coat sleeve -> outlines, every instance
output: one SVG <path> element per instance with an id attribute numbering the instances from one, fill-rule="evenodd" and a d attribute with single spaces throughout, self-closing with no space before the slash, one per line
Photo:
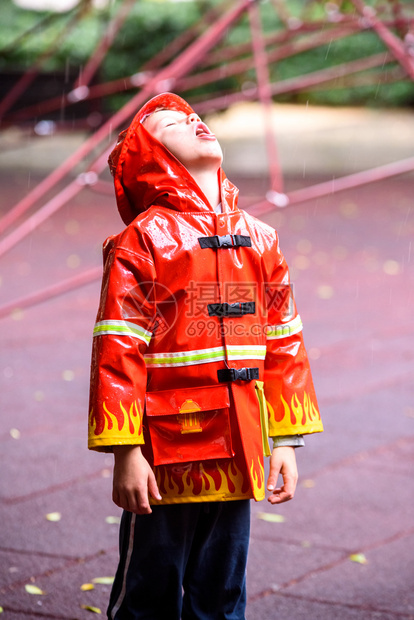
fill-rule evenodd
<path id="1" fill-rule="evenodd" d="M 155 269 L 149 252 L 139 246 L 132 252 L 124 247 L 117 245 L 112 241 L 104 251 L 106 255 L 99 310 L 93 334 L 90 392 L 88 446 L 91 450 L 110 451 L 113 445 L 144 444 L 142 421 L 143 417 L 147 377 L 144 355 L 150 341 L 156 313 L 154 294 Z"/>
<path id="2" fill-rule="evenodd" d="M 269 280 L 266 286 L 266 297 L 268 316 L 267 339 L 267 350 L 265 362 L 264 388 L 269 420 L 269 437 L 319 432 L 323 430 L 311 374 L 309 362 L 303 341 L 301 319 L 297 311 L 291 286 L 287 264 L 279 249 L 277 238 L 272 260 L 273 266 Z"/>

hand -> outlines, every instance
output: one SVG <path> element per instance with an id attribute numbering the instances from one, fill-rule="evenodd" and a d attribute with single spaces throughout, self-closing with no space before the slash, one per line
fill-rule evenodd
<path id="1" fill-rule="evenodd" d="M 161 500 L 162 498 L 159 492 L 154 473 L 149 464 L 142 453 L 139 445 L 123 445 L 113 447 L 115 461 L 113 477 L 113 499 L 114 503 L 125 510 L 139 514 L 150 514 L 152 511 L 149 502 L 149 494 L 155 499 Z"/>
<path id="2" fill-rule="evenodd" d="M 267 485 L 267 489 L 273 493 L 267 500 L 272 504 L 279 504 L 291 500 L 294 496 L 295 491 L 298 478 L 298 474 L 296 462 L 295 449 L 290 446 L 282 446 L 273 449 L 270 459 L 270 470 Z M 283 480 L 283 485 L 276 488 L 279 472 L 282 476 Z"/>

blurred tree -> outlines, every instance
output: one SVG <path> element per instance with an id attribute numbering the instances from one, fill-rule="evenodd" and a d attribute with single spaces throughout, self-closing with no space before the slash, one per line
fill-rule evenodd
<path id="1" fill-rule="evenodd" d="M 79 73 L 103 35 L 120 1 L 116 0 L 101 9 L 85 10 L 75 28 L 65 36 L 65 26 L 73 16 L 73 12 L 55 15 L 20 9 L 10 0 L 2 0 L 2 26 L 0 30 L 0 71 L 21 71 L 31 66 L 42 54 L 57 34 L 61 33 L 61 42 L 57 51 L 42 64 L 42 72 L 58 72 L 68 80 Z M 194 0 L 186 2 L 177 2 L 157 0 L 143 0 L 135 3 L 127 20 L 115 40 L 100 69 L 99 80 L 104 81 L 125 77 L 140 71 L 159 52 L 178 36 L 203 17 L 211 7 L 222 5 L 222 0 Z M 414 85 L 397 70 L 372 71 L 371 77 L 354 79 L 339 78 L 328 84 L 277 97 L 279 101 L 302 102 L 331 105 L 414 106 Z M 291 56 L 271 65 L 272 80 L 280 81 L 382 52 L 386 52 L 385 46 L 374 32 L 367 30 Z M 351 0 L 337 0 L 333 2 L 306 0 L 288 0 L 290 27 L 298 27 L 304 17 L 308 21 L 322 20 L 340 10 L 345 13 L 356 14 Z M 284 4 L 265 0 L 261 5 L 264 31 L 270 33 L 286 29 L 283 10 L 275 11 L 275 6 Z M 254 70 L 243 74 L 223 79 L 190 92 L 196 95 L 207 94 L 220 89 L 227 90 L 240 88 L 254 78 Z M 248 18 L 244 18 L 228 33 L 225 45 L 237 45 L 250 39 Z M 112 111 L 123 103 L 131 94 L 122 93 L 104 100 Z M 400 0 L 402 6 L 412 6 L 411 0 Z M 378 0 L 369 0 L 368 4 L 377 6 Z M 214 66 L 218 66 L 225 61 L 217 61 Z M 390 12 L 394 3 L 389 3 Z"/>

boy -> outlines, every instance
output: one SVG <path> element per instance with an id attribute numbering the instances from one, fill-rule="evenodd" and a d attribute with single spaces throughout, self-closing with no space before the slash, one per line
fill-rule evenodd
<path id="1" fill-rule="evenodd" d="M 263 454 L 271 457 L 267 487 L 271 505 L 292 499 L 297 481 L 295 447 L 303 444 L 302 434 L 322 431 L 307 357 L 301 335 L 302 325 L 291 294 L 287 268 L 273 229 L 236 208 L 238 191 L 226 178 L 221 168 L 222 152 L 217 139 L 183 99 L 169 92 L 154 97 L 138 112 L 128 130 L 122 132 L 110 159 L 119 211 L 127 227 L 120 235 L 110 238 L 104 246 L 105 267 L 100 306 L 94 331 L 89 426 L 89 448 L 114 453 L 113 500 L 124 509 L 120 534 L 120 558 L 107 615 L 118 619 L 185 620 L 244 619 L 246 600 L 245 572 L 250 522 L 249 499 L 262 500 L 265 496 Z M 284 484 L 276 486 L 279 472 Z"/>

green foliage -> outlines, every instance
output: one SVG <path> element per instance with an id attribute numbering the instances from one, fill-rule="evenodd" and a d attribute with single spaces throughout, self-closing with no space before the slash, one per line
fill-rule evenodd
<path id="1" fill-rule="evenodd" d="M 103 67 L 103 79 L 114 79 L 121 76 L 128 76 L 138 71 L 154 56 L 201 17 L 201 12 L 196 3 L 168 3 L 146 2 L 141 0 L 134 5 L 129 17 L 106 58 Z"/>
<path id="2" fill-rule="evenodd" d="M 81 19 L 69 30 L 68 26 L 79 8 L 65 14 L 54 15 L 19 9 L 11 0 L 2 0 L 2 27 L 0 31 L 0 70 L 25 70 L 37 60 L 42 71 L 77 74 L 85 64 L 105 32 L 119 5 L 120 0 L 110 3 L 108 9 L 87 11 L 85 2 Z M 148 62 L 178 36 L 199 20 L 212 5 L 223 6 L 223 0 L 194 0 L 187 2 L 176 2 L 157 0 L 141 0 L 134 4 L 126 22 L 116 38 L 100 69 L 99 79 L 105 81 L 126 77 L 145 69 Z M 414 84 L 408 80 L 392 83 L 383 83 L 385 72 L 373 70 L 371 83 L 349 86 L 349 82 L 339 79 L 325 86 L 278 97 L 280 101 L 301 102 L 308 101 L 316 104 L 396 106 L 414 105 Z M 279 82 L 382 52 L 386 52 L 385 46 L 375 33 L 365 31 L 292 56 L 271 65 L 272 80 Z M 290 0 L 286 4 L 291 15 L 297 19 L 317 20 L 326 19 L 326 1 L 306 0 Z M 234 89 L 255 78 L 253 70 L 243 75 L 231 77 L 193 90 L 191 94 L 206 94 Z M 274 2 L 263 0 L 260 6 L 264 31 L 268 34 L 282 29 L 281 15 L 274 10 Z M 226 46 L 237 45 L 250 40 L 249 21 L 246 14 L 234 28 L 230 29 L 224 42 Z M 130 97 L 129 93 L 121 93 L 105 100 L 111 109 L 116 109 Z M 355 8 L 349 0 L 337 0 L 343 12 L 355 13 Z M 42 55 L 52 45 L 53 53 L 42 59 Z M 408 6 L 411 0 L 400 0 Z M 370 0 L 369 4 L 375 5 L 378 0 Z"/>

